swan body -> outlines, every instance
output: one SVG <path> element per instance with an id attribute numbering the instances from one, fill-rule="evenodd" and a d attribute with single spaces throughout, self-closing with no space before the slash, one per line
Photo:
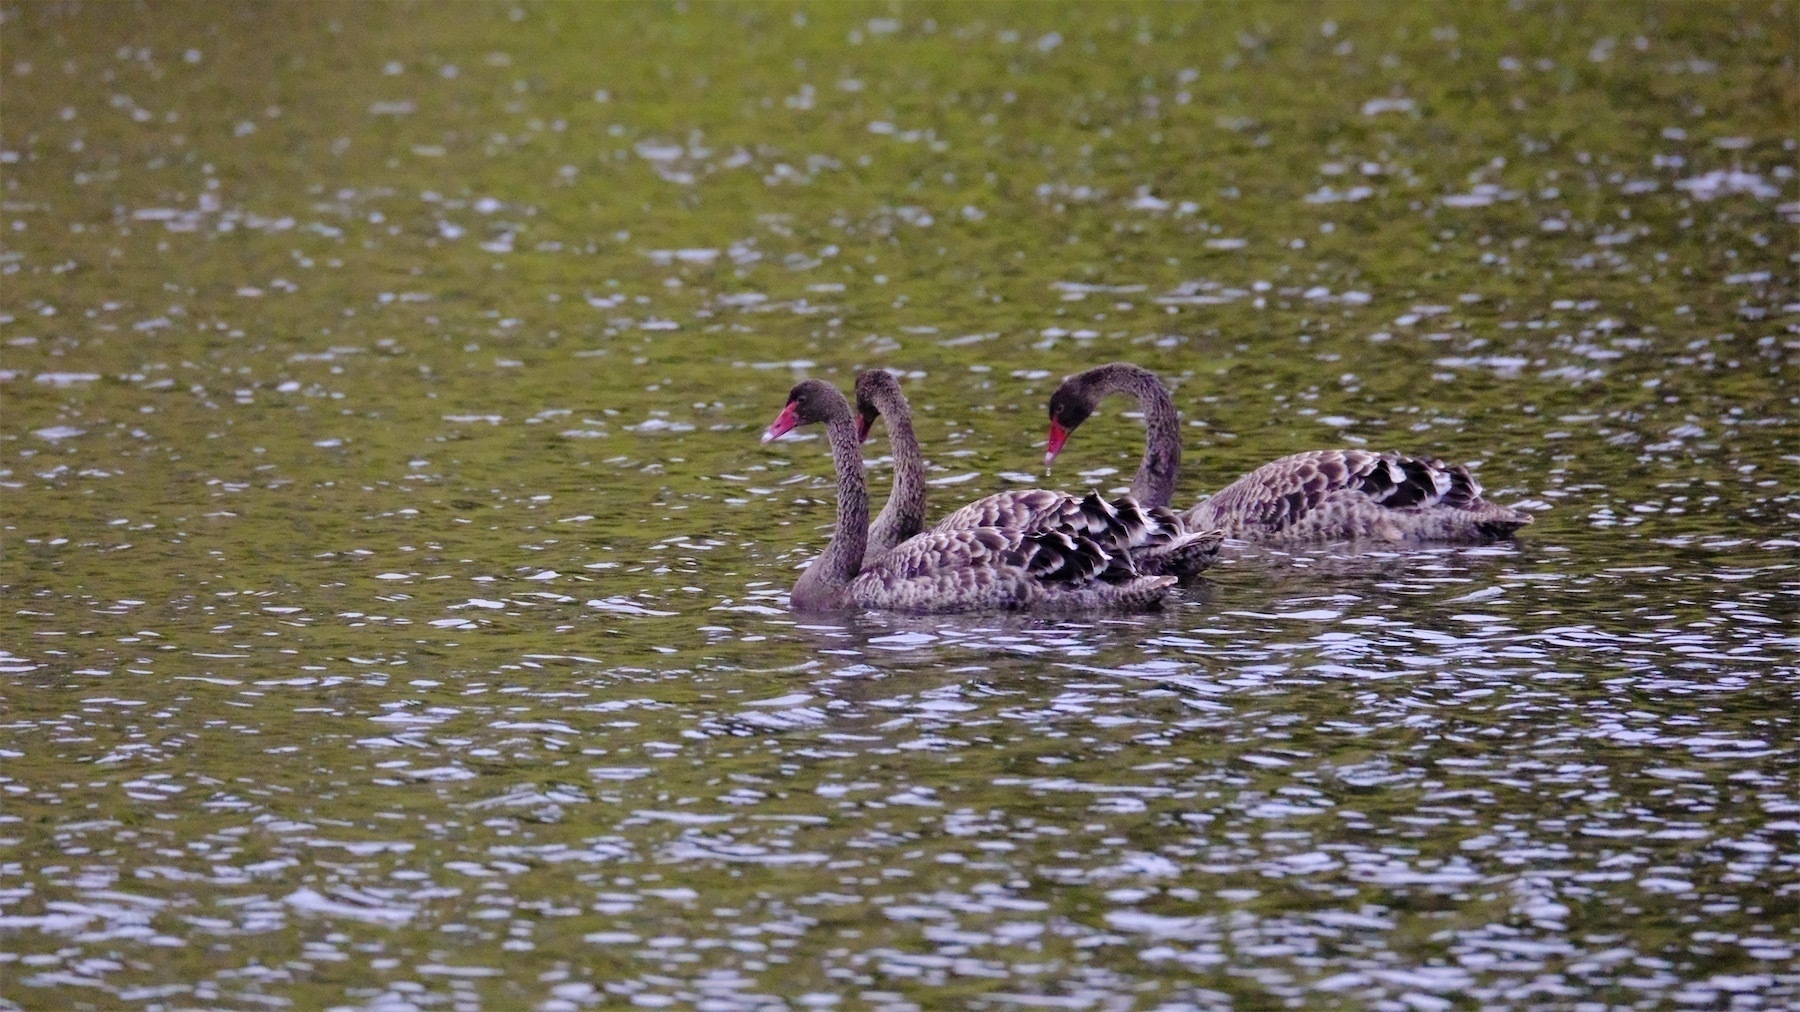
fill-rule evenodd
<path id="1" fill-rule="evenodd" d="M 1355 540 L 1475 542 L 1507 538 L 1532 521 L 1532 515 L 1481 499 L 1481 486 L 1466 467 L 1431 458 L 1350 449 L 1302 452 L 1265 463 L 1179 516 L 1188 529 L 1217 528 L 1233 539 L 1266 544 Z M 1116 391 L 1136 396 L 1147 420 L 1146 451 L 1131 488 L 1151 507 L 1170 505 L 1180 461 L 1179 426 L 1171 397 L 1154 374 L 1133 364 L 1118 361 L 1069 377 L 1051 397 L 1047 466 L 1062 449 L 1070 433 L 1089 416 L 1100 399 Z"/>
<path id="2" fill-rule="evenodd" d="M 856 422 L 848 401 L 834 386 L 816 379 L 795 385 L 784 408 L 762 436 L 765 444 L 801 424 L 824 422 L 838 479 L 837 535 L 798 579 L 790 596 L 793 609 L 807 611 L 865 608 L 925 613 L 1001 610 L 1082 610 L 1150 607 L 1160 601 L 1176 578 L 1137 574 L 1128 555 L 1105 547 L 1125 535 L 1103 530 L 1103 539 L 1055 527 L 1020 529 L 989 526 L 919 533 L 865 565 L 868 536 L 868 498 Z"/>
<path id="3" fill-rule="evenodd" d="M 1108 553 L 1094 542 L 1052 529 L 1032 530 L 992 527 L 977 527 L 954 530 L 925 532 L 903 543 L 857 575 L 847 589 L 847 600 L 860 607 L 920 613 L 979 611 L 1051 611 L 1139 609 L 1158 604 L 1175 581 L 1175 577 L 1138 575 L 1115 569 L 1122 556 Z M 799 594 L 795 594 L 795 608 L 803 607 Z M 1103 578 L 1117 573 L 1117 583 Z"/>
<path id="4" fill-rule="evenodd" d="M 1175 575 L 1186 583 L 1215 560 L 1225 532 L 1188 526 L 1167 507 L 1145 507 L 1129 495 L 1108 503 L 1091 493 L 1087 498 L 1048 489 L 1024 489 L 992 494 L 951 512 L 930 529 L 936 533 L 987 527 L 1017 530 L 1052 528 L 1099 541 L 1115 553 L 1126 553 L 1139 573 Z M 879 369 L 860 373 L 856 382 L 859 439 L 866 438 L 876 416 L 886 420 L 895 466 L 894 492 L 870 530 L 867 562 L 921 530 L 925 509 L 923 461 L 912 425 L 910 406 L 893 375 Z"/>
<path id="5" fill-rule="evenodd" d="M 1229 537 L 1257 542 L 1349 540 L 1468 542 L 1504 539 L 1533 520 L 1529 514 L 1482 500 L 1482 487 L 1464 465 L 1451 465 L 1437 459 L 1351 449 L 1310 451 L 1283 457 L 1255 469 L 1183 514 L 1188 523 L 1221 527 Z"/>
<path id="6" fill-rule="evenodd" d="M 931 530 L 942 531 L 991 526 L 1026 529 L 1048 526 L 1103 540 L 1113 551 L 1127 553 L 1138 572 L 1173 575 L 1186 583 L 1214 562 L 1227 534 L 1221 530 L 1188 524 L 1166 507 L 1144 508 L 1129 495 L 1107 502 L 1091 491 L 1084 499 L 1056 490 L 1028 489 L 997 493 L 964 506 L 943 518 Z"/>

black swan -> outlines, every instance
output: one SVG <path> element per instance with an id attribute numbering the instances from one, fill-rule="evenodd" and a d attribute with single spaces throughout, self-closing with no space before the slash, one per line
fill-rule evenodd
<path id="1" fill-rule="evenodd" d="M 993 610 L 1080 610 L 1143 608 L 1157 605 L 1176 581 L 1174 577 L 1137 575 L 1126 552 L 1110 551 L 1102 544 L 1124 538 L 1124 531 L 1108 532 L 1110 538 L 1095 538 L 1051 528 L 1029 530 L 985 527 L 920 533 L 863 567 L 868 529 L 868 500 L 855 414 L 839 389 L 821 380 L 806 380 L 792 388 L 785 406 L 761 438 L 767 443 L 799 425 L 823 421 L 838 479 L 837 535 L 798 579 L 791 594 L 791 607 L 807 611 L 864 608 L 929 613 Z M 1092 511 L 1104 516 L 1106 504 L 1090 495 Z"/>
<path id="2" fill-rule="evenodd" d="M 1450 465 L 1434 458 L 1348 449 L 1310 451 L 1279 458 L 1250 472 L 1179 516 L 1190 529 L 1222 528 L 1230 538 L 1259 543 L 1348 540 L 1472 542 L 1506 538 L 1532 521 L 1532 515 L 1483 500 L 1480 485 L 1464 465 Z M 1154 373 L 1130 363 L 1116 361 L 1067 378 L 1050 398 L 1047 468 L 1073 432 L 1108 393 L 1134 394 L 1146 419 L 1146 451 L 1132 485 L 1132 493 L 1151 506 L 1169 506 L 1181 457 L 1178 419 L 1169 394 Z"/>
<path id="3" fill-rule="evenodd" d="M 940 520 L 932 529 L 939 532 L 984 527 L 1030 530 L 1052 527 L 1069 533 L 1101 538 L 1109 548 L 1124 548 L 1138 574 L 1176 576 L 1185 584 L 1215 561 L 1224 538 L 1223 531 L 1189 528 L 1165 507 L 1144 508 L 1132 497 L 1121 497 L 1097 511 L 1092 507 L 1099 497 L 1082 497 L 1042 488 L 1000 492 L 961 507 Z M 883 370 L 866 370 L 856 379 L 857 435 L 866 440 L 876 417 L 885 419 L 895 466 L 894 489 L 885 508 L 870 528 L 866 563 L 922 529 L 925 510 L 924 462 L 913 428 L 910 406 L 895 376 Z M 1122 527 L 1127 537 L 1116 545 L 1104 541 Z"/>

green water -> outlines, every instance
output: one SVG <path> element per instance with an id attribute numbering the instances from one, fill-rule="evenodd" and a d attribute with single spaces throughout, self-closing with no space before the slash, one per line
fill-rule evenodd
<path id="1" fill-rule="evenodd" d="M 60 5 L 0 2 L 0 1008 L 754 1008 L 1779 1007 L 1800 995 L 1800 828 L 1793 709 L 1800 682 L 1800 474 L 1796 11 L 1793 3 L 1426 5 Z M 1276 455 L 1358 444 L 1472 461 L 1491 498 L 1537 514 L 1518 543 L 1461 550 L 1236 553 L 1157 614 L 1068 620 L 791 615 L 784 592 L 831 535 L 833 477 L 820 439 L 757 444 L 796 378 L 900 369 L 932 467 L 934 511 L 1022 482 L 1108 488 L 1129 481 L 1143 429 L 1110 401 L 1043 476 L 1044 400 L 1064 374 L 1120 358 L 1157 370 L 1184 414 L 1182 505 Z"/>

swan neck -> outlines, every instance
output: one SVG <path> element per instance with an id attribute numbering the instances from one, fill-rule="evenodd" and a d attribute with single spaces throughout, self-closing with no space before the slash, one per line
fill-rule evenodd
<path id="1" fill-rule="evenodd" d="M 836 531 L 830 543 L 802 576 L 799 586 L 811 583 L 835 592 L 844 590 L 860 570 L 866 545 L 868 518 L 868 498 L 861 452 L 853 421 L 847 412 L 841 417 L 832 418 L 825 425 L 836 474 L 838 499 Z"/>
<path id="2" fill-rule="evenodd" d="M 1153 373 L 1137 367 L 1110 369 L 1099 378 L 1103 392 L 1125 393 L 1136 397 L 1146 425 L 1146 445 L 1144 454 L 1131 486 L 1131 494 L 1142 506 L 1167 507 L 1172 503 L 1179 471 L 1181 454 L 1179 417 L 1168 392 Z"/>
<path id="3" fill-rule="evenodd" d="M 922 529 L 926 507 L 926 490 L 924 482 L 924 461 L 913 427 L 909 404 L 902 398 L 892 398 L 879 405 L 880 413 L 886 424 L 891 454 L 894 461 L 893 487 L 888 500 L 876 522 L 877 529 L 896 532 L 903 538 Z"/>

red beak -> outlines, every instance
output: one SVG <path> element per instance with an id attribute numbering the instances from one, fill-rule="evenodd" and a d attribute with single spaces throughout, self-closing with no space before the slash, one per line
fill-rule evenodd
<path id="1" fill-rule="evenodd" d="M 1052 419 L 1050 426 L 1045 457 L 1046 470 L 1050 468 L 1056 456 L 1062 449 L 1069 435 L 1069 431 L 1058 422 Z"/>
<path id="2" fill-rule="evenodd" d="M 798 424 L 796 403 L 790 401 L 784 407 L 780 413 L 767 429 L 761 438 L 761 442 L 766 444 L 778 438 L 793 429 Z"/>
<path id="3" fill-rule="evenodd" d="M 859 413 L 856 420 L 856 430 L 857 438 L 859 443 L 866 441 L 869 437 L 872 427 L 873 418 Z"/>

